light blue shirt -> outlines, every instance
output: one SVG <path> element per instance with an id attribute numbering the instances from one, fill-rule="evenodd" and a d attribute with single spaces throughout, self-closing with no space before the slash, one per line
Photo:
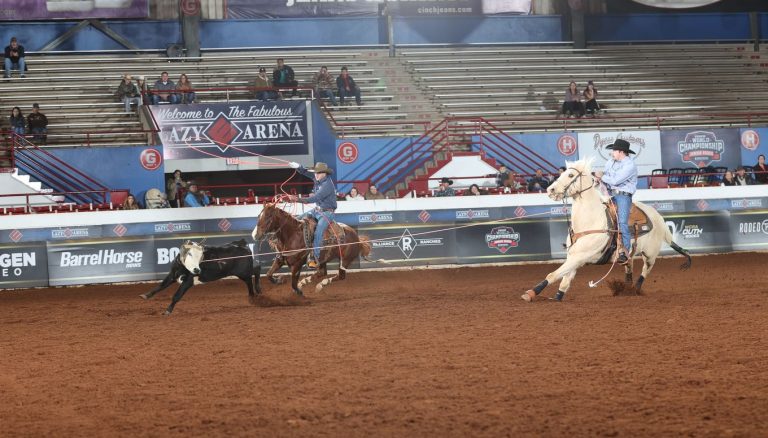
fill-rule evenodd
<path id="1" fill-rule="evenodd" d="M 602 180 L 611 190 L 627 192 L 633 194 L 637 191 L 637 180 L 638 170 L 632 158 L 627 157 L 620 161 L 616 161 L 611 159 L 606 162 L 604 174 Z"/>

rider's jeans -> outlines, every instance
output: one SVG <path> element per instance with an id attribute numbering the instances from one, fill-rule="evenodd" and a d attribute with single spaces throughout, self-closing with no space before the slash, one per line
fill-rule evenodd
<path id="1" fill-rule="evenodd" d="M 313 209 L 301 215 L 301 217 L 312 217 L 317 220 L 317 224 L 314 236 L 313 247 L 313 253 L 315 261 L 319 261 L 320 254 L 323 243 L 323 236 L 331 221 L 335 221 L 335 213 L 331 211 L 325 211 L 317 209 Z"/>
<path id="2" fill-rule="evenodd" d="M 624 248 L 628 255 L 631 248 L 631 236 L 629 226 L 629 217 L 632 205 L 632 198 L 633 197 L 621 194 L 615 194 L 613 199 L 617 207 L 619 232 L 620 231 Z"/>

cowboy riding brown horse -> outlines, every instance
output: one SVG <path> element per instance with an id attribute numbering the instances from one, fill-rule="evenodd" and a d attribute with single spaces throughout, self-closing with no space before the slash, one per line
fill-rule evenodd
<path id="1" fill-rule="evenodd" d="M 298 278 L 311 249 L 311 239 L 316 223 L 313 219 L 300 220 L 273 204 L 267 202 L 258 218 L 258 224 L 251 234 L 254 240 L 260 240 L 268 234 L 273 236 L 268 243 L 279 253 L 266 276 L 272 283 L 277 283 L 273 275 L 284 263 L 290 267 L 292 289 L 299 295 L 303 295 L 301 288 L 304 284 L 320 280 L 316 287 L 317 292 L 335 280 L 345 280 L 346 270 L 360 255 L 365 258 L 370 254 L 371 245 L 367 237 L 358 235 L 354 229 L 344 224 L 334 223 L 325 232 L 323 238 L 325 248 L 321 250 L 317 271 L 311 276 L 299 283 Z M 327 263 L 335 258 L 340 260 L 339 272 L 336 276 L 327 278 Z"/>

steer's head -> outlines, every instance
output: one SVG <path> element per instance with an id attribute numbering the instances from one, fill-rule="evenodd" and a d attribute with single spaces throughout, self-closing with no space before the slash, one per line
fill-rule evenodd
<path id="1" fill-rule="evenodd" d="M 194 275 L 200 274 L 200 264 L 203 258 L 204 249 L 202 245 L 188 240 L 181 245 L 179 256 L 179 259 L 186 269 Z"/>

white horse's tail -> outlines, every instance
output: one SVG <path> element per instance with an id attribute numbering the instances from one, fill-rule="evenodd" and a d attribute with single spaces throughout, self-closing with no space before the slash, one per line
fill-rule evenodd
<path id="1" fill-rule="evenodd" d="M 671 230 L 667 227 L 665 227 L 665 234 L 664 239 L 669 246 L 677 252 L 682 255 L 688 260 L 680 266 L 680 270 L 686 270 L 690 268 L 692 264 L 692 259 L 688 251 L 683 248 L 679 246 L 674 242 L 673 237 Z"/>

